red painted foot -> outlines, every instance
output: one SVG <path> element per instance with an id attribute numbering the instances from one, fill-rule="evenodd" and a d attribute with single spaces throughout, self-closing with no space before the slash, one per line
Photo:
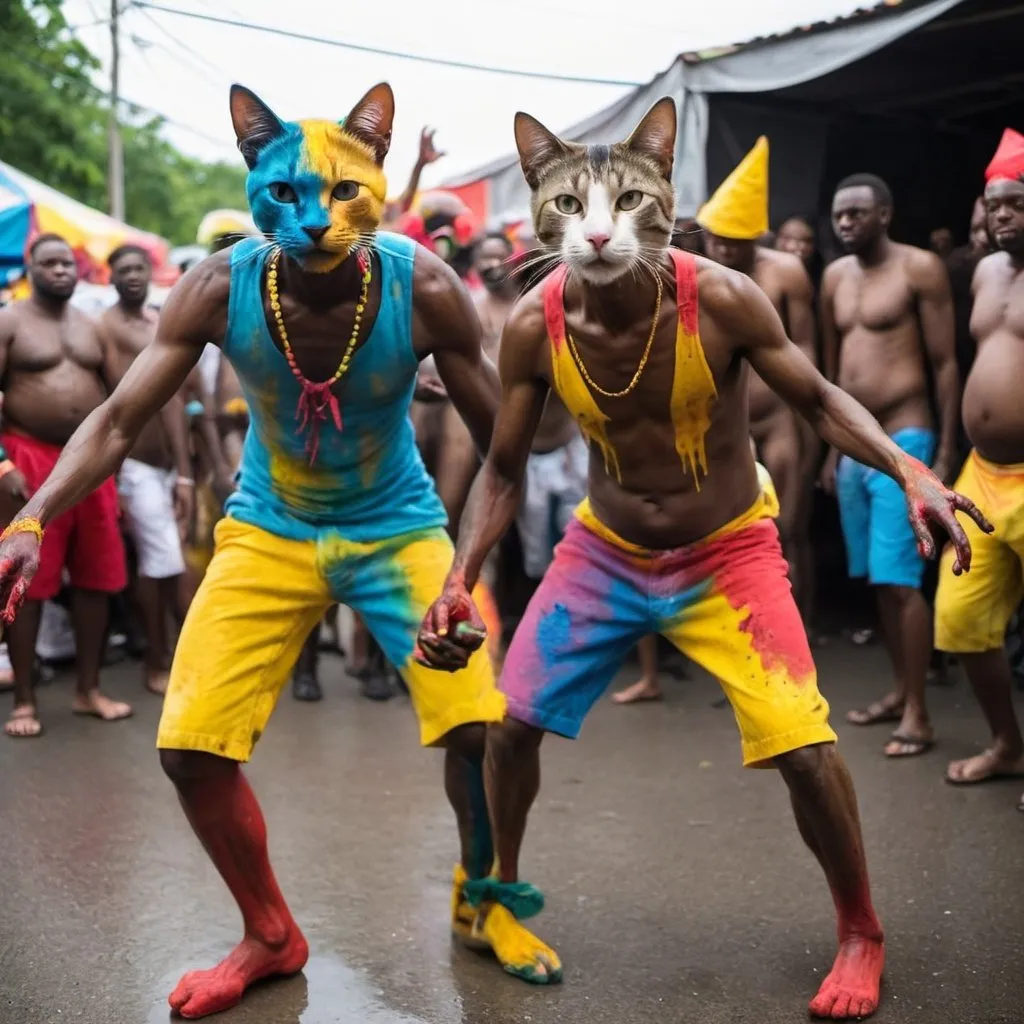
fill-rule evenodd
<path id="1" fill-rule="evenodd" d="M 238 1004 L 247 988 L 254 982 L 271 977 L 295 974 L 303 968 L 308 958 L 308 944 L 296 928 L 279 948 L 270 948 L 254 938 L 247 937 L 219 964 L 212 969 L 192 971 L 183 977 L 169 998 L 170 1008 L 183 1018 L 195 1019 L 226 1010 Z"/>
<path id="2" fill-rule="evenodd" d="M 879 1008 L 880 986 L 885 957 L 884 940 L 855 937 L 842 942 L 831 972 L 808 1007 L 813 1017 L 837 1020 L 862 1019 L 872 1014 Z"/>

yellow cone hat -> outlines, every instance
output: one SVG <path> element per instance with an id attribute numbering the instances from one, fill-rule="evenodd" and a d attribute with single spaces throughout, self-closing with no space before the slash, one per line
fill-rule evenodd
<path id="1" fill-rule="evenodd" d="M 720 237 L 739 240 L 756 240 L 769 229 L 768 205 L 768 169 L 769 145 L 766 137 L 761 136 L 750 151 L 700 209 L 697 220 L 701 227 Z"/>

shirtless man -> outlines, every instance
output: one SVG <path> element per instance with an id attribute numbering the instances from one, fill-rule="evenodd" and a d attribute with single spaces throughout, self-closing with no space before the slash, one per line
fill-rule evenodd
<path id="1" fill-rule="evenodd" d="M 0 440 L 0 514 L 6 523 L 42 484 L 60 456 L 62 448 L 88 415 L 104 401 L 116 375 L 110 355 L 91 319 L 69 304 L 78 279 L 72 248 L 59 236 L 47 234 L 36 239 L 29 252 L 28 274 L 32 289 L 31 298 L 0 310 L 0 389 L 4 394 Z M 124 547 L 118 521 L 118 501 L 114 480 L 102 476 L 53 520 L 41 546 L 39 571 L 18 596 L 26 599 L 16 619 L 7 625 L 6 634 L 14 675 L 14 710 L 4 729 L 10 737 L 37 737 L 42 732 L 33 694 L 33 669 L 42 602 L 58 596 L 65 566 L 70 576 L 76 649 L 77 689 L 71 710 L 110 721 L 126 718 L 133 712 L 128 704 L 112 700 L 99 692 L 99 676 L 109 617 L 109 596 L 125 588 L 127 581 Z"/>
<path id="2" fill-rule="evenodd" d="M 802 261 L 797 257 L 759 244 L 768 224 L 767 141 L 763 137 L 698 213 L 697 221 L 705 231 L 705 254 L 712 260 L 750 277 L 768 296 L 793 342 L 816 365 L 816 350 L 812 284 Z M 749 374 L 749 410 L 751 434 L 759 457 L 774 483 L 780 506 L 777 523 L 797 602 L 806 624 L 809 620 L 814 566 L 808 530 L 809 510 L 820 443 L 814 431 L 755 373 Z"/>
<path id="3" fill-rule="evenodd" d="M 869 409 L 898 447 L 931 467 L 939 478 L 948 483 L 955 472 L 960 391 L 954 344 L 955 325 L 950 285 L 945 265 L 934 253 L 894 242 L 887 235 L 893 207 L 889 186 L 873 175 L 857 174 L 840 182 L 833 200 L 832 216 L 835 233 L 849 254 L 828 266 L 821 285 L 821 323 L 827 376 Z M 884 751 L 889 757 L 914 756 L 927 751 L 935 741 L 925 702 L 925 686 L 932 650 L 931 612 L 921 590 L 924 566 L 918 543 L 907 522 L 906 501 L 898 486 L 878 472 L 849 458 L 842 460 L 833 448 L 822 472 L 823 487 L 837 494 L 851 578 L 866 578 L 876 589 L 880 625 L 895 675 L 896 689 L 862 711 L 851 712 L 847 719 L 858 726 L 890 721 L 899 723 Z M 938 440 L 929 401 L 926 357 L 933 372 L 939 418 Z"/>
<path id="4" fill-rule="evenodd" d="M 127 528 L 134 544 L 138 566 L 135 594 L 141 615 L 147 644 L 144 664 L 145 686 L 159 696 L 166 692 L 170 654 L 167 621 L 171 615 L 180 626 L 184 616 L 180 600 L 180 582 L 185 568 L 180 541 L 192 517 L 195 489 L 188 443 L 188 427 L 183 402 L 176 395 L 159 417 L 147 422 L 118 474 L 118 490 Z M 119 294 L 118 302 L 102 314 L 97 326 L 111 352 L 118 381 L 155 336 L 158 313 L 147 304 L 151 273 L 150 257 L 142 248 L 128 244 L 115 249 L 108 258 L 112 283 Z"/>
<path id="5" fill-rule="evenodd" d="M 971 552 L 953 509 L 962 508 L 986 523 L 971 503 L 947 490 L 923 464 L 905 455 L 857 401 L 827 382 L 788 337 L 772 304 L 748 277 L 668 246 L 676 202 L 671 177 L 677 120 L 674 102 L 658 101 L 623 144 L 587 147 L 560 140 L 527 114 L 516 115 L 516 137 L 539 238 L 566 263 L 519 301 L 505 329 L 501 350 L 502 399 L 488 456 L 473 489 L 451 571 L 419 634 L 424 659 L 442 668 L 459 669 L 479 640 L 464 627 L 481 627 L 469 591 L 488 552 L 517 515 L 531 441 L 550 389 L 558 392 L 590 440 L 589 497 L 568 530 L 512 641 L 501 677 L 509 708 L 504 722 L 490 727 L 487 752 L 488 797 L 495 831 L 497 876 L 464 887 L 485 922 L 493 913 L 530 915 L 542 906 L 538 891 L 518 879 L 519 855 L 528 813 L 540 784 L 539 748 L 545 730 L 572 737 L 634 643 L 649 632 L 662 632 L 721 681 L 736 711 L 747 766 L 777 766 L 789 787 L 801 834 L 824 868 L 838 911 L 840 953 L 809 1008 L 817 1016 L 843 1020 L 867 1016 L 877 1008 L 884 957 L 883 931 L 872 907 L 853 785 L 836 746 L 787 574 L 769 501 L 751 455 L 747 412 L 748 364 L 817 427 L 824 439 L 897 479 L 910 496 L 915 529 L 925 550 L 935 549 L 924 519 L 940 523 L 955 542 L 960 568 L 967 568 Z M 555 952 L 539 944 L 524 950 L 522 977 L 540 983 L 561 972 Z"/>
<path id="6" fill-rule="evenodd" d="M 956 654 L 961 660 L 993 735 L 992 745 L 980 755 L 949 764 L 946 780 L 955 784 L 973 784 L 995 777 L 1024 775 L 1024 739 L 1013 707 L 1011 671 L 1004 645 L 1007 624 L 1024 596 L 1024 408 L 1020 400 L 1020 386 L 1024 369 L 1024 137 L 1008 129 L 987 173 L 984 200 L 989 233 L 998 251 L 982 260 L 975 273 L 971 329 L 979 348 L 963 392 L 963 423 L 973 447 L 956 486 L 984 506 L 996 528 L 990 537 L 965 524 L 975 553 L 970 579 L 951 579 L 945 571 L 940 575 L 935 614 L 935 638 L 938 649 Z M 1024 796 L 1018 806 L 1024 812 Z"/>

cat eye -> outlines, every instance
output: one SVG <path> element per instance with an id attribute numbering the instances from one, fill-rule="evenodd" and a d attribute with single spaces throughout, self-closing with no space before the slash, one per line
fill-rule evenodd
<path id="1" fill-rule="evenodd" d="M 278 181 L 270 184 L 269 189 L 272 196 L 276 201 L 283 203 L 293 203 L 297 202 L 297 194 L 291 185 L 285 182 Z"/>
<path id="2" fill-rule="evenodd" d="M 643 199 L 643 193 L 638 190 L 628 190 L 620 195 L 617 202 L 618 209 L 622 211 L 629 211 L 638 207 Z"/>
<path id="3" fill-rule="evenodd" d="M 349 180 L 345 180 L 336 185 L 332 192 L 332 198 L 341 201 L 348 201 L 354 199 L 358 195 L 360 186 L 358 182 Z"/>
<path id="4" fill-rule="evenodd" d="M 568 194 L 561 194 L 555 198 L 554 202 L 557 210 L 564 215 L 573 215 L 582 211 L 582 204 L 579 199 L 572 195 Z"/>

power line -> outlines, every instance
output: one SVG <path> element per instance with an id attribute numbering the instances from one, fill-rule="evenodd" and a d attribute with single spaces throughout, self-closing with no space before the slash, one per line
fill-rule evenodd
<path id="1" fill-rule="evenodd" d="M 260 24 L 168 7 L 143 0 L 132 0 L 131 6 L 152 10 L 210 23 L 252 30 L 278 36 L 366 53 L 464 70 L 544 80 L 632 88 L 645 84 L 637 81 L 604 79 L 488 66 L 467 62 L 432 57 L 325 38 Z"/>
<path id="2" fill-rule="evenodd" d="M 146 10 L 140 9 L 139 11 L 145 18 L 182 51 L 193 58 L 193 62 L 186 61 L 179 55 L 175 55 L 166 46 L 160 47 L 183 63 L 190 66 L 213 84 L 219 87 L 223 85 L 224 81 L 223 75 L 215 65 L 195 49 L 183 42 L 166 28 Z M 220 76 L 216 82 L 210 77 L 211 73 Z"/>

